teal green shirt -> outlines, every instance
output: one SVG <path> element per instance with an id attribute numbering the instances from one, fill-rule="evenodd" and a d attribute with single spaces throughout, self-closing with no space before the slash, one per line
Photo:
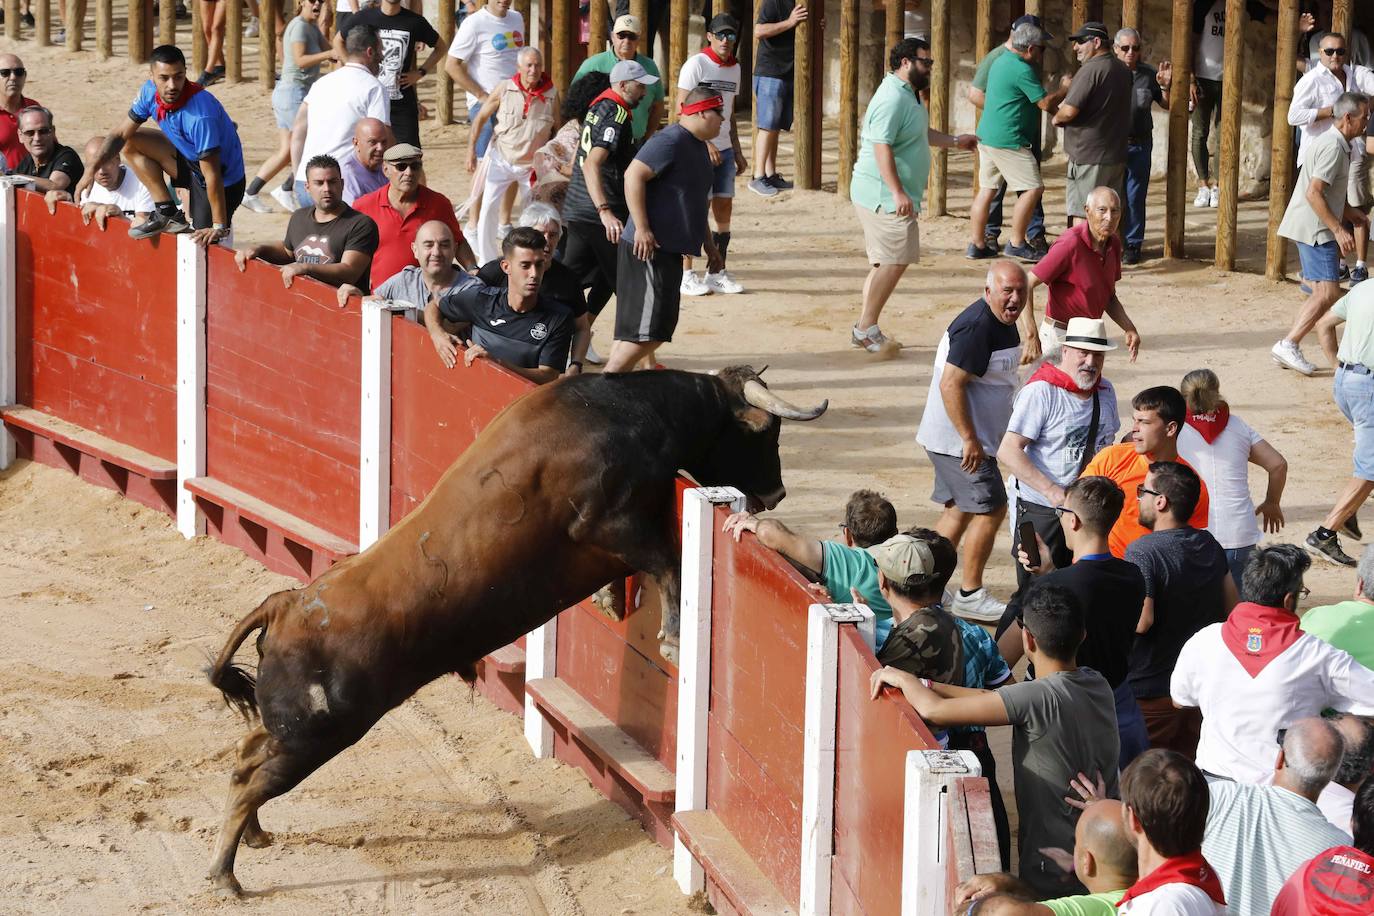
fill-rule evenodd
<path id="1" fill-rule="evenodd" d="M 1046 92 L 1030 63 L 1013 53 L 1007 53 L 998 57 L 989 68 L 984 109 L 977 128 L 977 135 L 981 143 L 999 149 L 1030 148 L 1040 123 L 1040 110 L 1036 104 L 1045 97 Z"/>
<path id="2" fill-rule="evenodd" d="M 992 49 L 977 65 L 972 82 L 973 88 L 986 93 L 989 72 L 992 65 L 997 59 L 1009 51 L 1004 42 Z"/>
<path id="3" fill-rule="evenodd" d="M 661 78 L 658 82 L 648 85 L 645 95 L 632 111 L 632 124 L 633 138 L 637 143 L 643 139 L 647 131 L 650 110 L 655 103 L 664 101 L 665 97 L 664 83 Z M 588 73 L 599 72 L 608 74 L 619 60 L 613 51 L 608 50 L 591 56 L 584 61 L 573 76 L 573 83 Z M 654 60 L 638 53 L 635 58 L 651 76 L 662 76 Z"/>
<path id="4" fill-rule="evenodd" d="M 823 582 L 836 602 L 845 603 L 852 601 L 850 587 L 857 589 L 875 615 L 877 627 L 875 645 L 881 647 L 892 628 L 892 609 L 880 592 L 876 562 L 866 550 L 831 541 L 821 541 L 823 555 L 822 570 Z"/>
<path id="5" fill-rule="evenodd" d="M 874 94 L 865 113 L 859 153 L 851 179 L 850 196 L 854 204 L 868 209 L 895 212 L 896 206 L 891 190 L 884 183 L 878 170 L 873 148 L 875 143 L 887 144 L 893 152 L 898 179 L 904 191 L 919 211 L 928 179 L 931 159 L 928 134 L 929 126 L 928 115 L 909 83 L 889 72 Z"/>
<path id="6" fill-rule="evenodd" d="M 1374 669 L 1374 605 L 1357 600 L 1349 600 L 1334 605 L 1315 607 L 1303 614 L 1300 619 L 1300 629 L 1351 655 L 1366 668 Z"/>
<path id="7" fill-rule="evenodd" d="M 1100 893 L 1066 897 L 1042 901 L 1042 905 L 1048 908 L 1057 916 L 1114 916 L 1117 912 L 1117 904 L 1125 895 L 1125 889 Z"/>

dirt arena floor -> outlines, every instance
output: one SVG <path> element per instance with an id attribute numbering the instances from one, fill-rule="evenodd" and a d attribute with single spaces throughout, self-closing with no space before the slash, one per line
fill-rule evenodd
<path id="1" fill-rule="evenodd" d="M 202 679 L 201 669 L 237 619 L 271 591 L 290 584 L 216 542 L 183 542 L 168 519 L 47 468 L 22 465 L 0 476 L 0 589 L 10 634 L 0 648 L 0 860 L 4 908 L 38 912 L 179 911 L 219 907 L 202 880 L 226 786 L 229 745 L 242 728 Z M 504 913 L 662 913 L 688 910 L 671 879 L 671 857 L 567 766 L 531 760 L 515 720 L 458 685 L 444 681 L 391 714 L 359 745 L 263 812 L 264 825 L 280 839 L 272 849 L 241 851 L 238 869 L 253 909 L 264 912 L 425 911 Z M 850 205 L 828 192 L 794 192 L 765 202 L 739 185 L 730 268 L 750 292 L 686 301 L 676 341 L 660 352 L 671 367 L 704 370 L 733 363 L 769 364 L 768 381 L 798 403 L 830 398 L 830 411 L 814 424 L 789 424 L 782 441 L 788 498 L 775 515 L 820 538 L 834 534 L 848 492 L 863 486 L 880 488 L 897 504 L 902 526 L 933 523 L 930 467 L 914 440 L 938 340 L 949 319 L 981 293 L 983 266 L 962 259 L 966 221 L 952 217 L 923 220 L 924 262 L 908 272 L 882 319 L 883 329 L 908 345 L 896 360 L 876 361 L 847 344 L 865 272 L 861 236 Z M 1129 395 L 1204 365 L 1217 370 L 1233 408 L 1272 442 L 1291 462 L 1282 540 L 1298 541 L 1318 523 L 1350 469 L 1351 430 L 1331 402 L 1329 371 L 1309 380 L 1274 367 L 1267 349 L 1283 334 L 1301 298 L 1294 283 L 1275 285 L 1252 273 L 1221 274 L 1202 261 L 1151 261 L 1128 272 L 1118 291 L 1144 337 L 1139 363 L 1111 353 L 1105 366 L 1129 416 Z M 77 147 L 125 110 L 143 77 L 141 67 L 0 40 L 0 49 L 22 54 L 30 72 L 27 94 L 54 108 L 61 141 Z M 423 124 L 429 184 L 459 202 L 466 194 L 466 127 Z M 252 84 L 213 87 L 240 124 L 251 172 L 277 142 L 267 96 Z M 1244 270 L 1262 269 L 1264 201 L 1244 205 L 1239 249 Z M 1318 565 L 1309 578 L 1312 605 L 1346 597 L 1354 576 Z M 239 244 L 280 237 L 286 216 L 239 212 Z M 1215 211 L 1188 211 L 1189 244 L 1210 258 Z M 952 156 L 950 212 L 967 212 L 969 157 Z M 987 581 L 1004 598 L 1012 578 L 1004 534 Z M 1147 257 L 1159 256 L 1163 179 L 1154 188 Z M 1062 212 L 1062 190 L 1051 189 L 1046 204 L 1054 225 Z M 1011 793 L 1003 734 L 1003 791 Z M 596 340 L 605 351 L 609 322 Z M 421 97 L 433 105 L 432 80 Z M 824 165 L 833 182 L 832 148 Z"/>

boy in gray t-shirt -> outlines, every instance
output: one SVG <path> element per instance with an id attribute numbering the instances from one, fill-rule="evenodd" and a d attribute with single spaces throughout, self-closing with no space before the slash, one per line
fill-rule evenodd
<path id="1" fill-rule="evenodd" d="M 1113 691 L 1104 677 L 1092 669 L 1076 667 L 1074 659 L 1085 634 L 1085 609 L 1071 590 L 1049 583 L 1038 583 L 1030 589 L 1023 602 L 1022 637 L 1026 653 L 1035 667 L 1037 680 L 1003 686 L 996 691 L 971 689 L 921 681 L 904 672 L 885 667 L 874 674 L 872 683 L 875 697 L 884 685 L 897 687 L 930 726 L 1012 725 L 1014 778 L 1019 818 L 1018 842 L 1021 879 L 1046 898 L 1085 893 L 1072 870 L 1065 871 L 1040 850 L 1056 848 L 1072 852 L 1078 811 L 1065 801 L 1070 781 L 1080 772 L 1092 779 L 1101 776 L 1107 796 L 1116 796 L 1119 743 Z"/>

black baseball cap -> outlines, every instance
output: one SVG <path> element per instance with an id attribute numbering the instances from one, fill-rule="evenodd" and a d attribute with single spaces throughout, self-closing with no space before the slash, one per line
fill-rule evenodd
<path id="1" fill-rule="evenodd" d="M 732 15 L 726 13 L 722 13 L 714 16 L 708 24 L 705 30 L 713 34 L 719 34 L 725 31 L 732 31 L 738 35 L 740 28 L 738 20 Z"/>
<path id="2" fill-rule="evenodd" d="M 1037 15 L 1026 14 L 1019 17 L 1013 21 L 1011 28 L 1013 30 L 1020 25 L 1027 24 L 1033 25 L 1041 30 L 1046 41 L 1053 40 L 1055 36 L 1049 32 L 1043 24 L 1041 18 Z"/>
<path id="3" fill-rule="evenodd" d="M 1068 38 L 1072 41 L 1079 42 L 1094 39 L 1100 39 L 1105 42 L 1110 42 L 1111 38 L 1104 23 L 1093 21 L 1083 23 L 1085 24 Z"/>

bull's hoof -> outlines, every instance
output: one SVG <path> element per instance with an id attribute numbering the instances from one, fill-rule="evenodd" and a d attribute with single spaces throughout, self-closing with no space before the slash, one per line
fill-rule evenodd
<path id="1" fill-rule="evenodd" d="M 271 833 L 261 829 L 244 831 L 243 841 L 246 846 L 256 849 L 266 848 L 272 845 L 275 841 L 275 836 Z"/>
<path id="2" fill-rule="evenodd" d="M 626 615 L 625 611 L 624 586 L 623 580 L 618 580 L 603 587 L 592 596 L 592 603 L 609 619 L 616 622 L 623 621 Z"/>
<path id="3" fill-rule="evenodd" d="M 680 645 L 679 638 L 676 636 L 668 637 L 660 631 L 660 654 L 664 660 L 674 665 L 679 665 Z"/>
<path id="4" fill-rule="evenodd" d="M 212 889 L 218 896 L 228 899 L 238 899 L 243 897 L 243 889 L 231 871 L 217 875 L 213 874 L 208 877 Z"/>

